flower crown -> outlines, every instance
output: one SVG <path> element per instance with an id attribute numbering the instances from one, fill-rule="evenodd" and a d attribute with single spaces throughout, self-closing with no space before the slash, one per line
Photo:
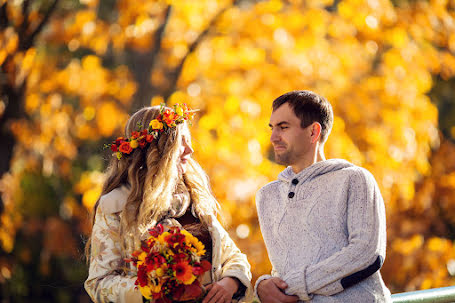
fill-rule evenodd
<path id="1" fill-rule="evenodd" d="M 105 147 L 109 147 L 116 155 L 119 160 L 125 155 L 131 154 L 136 148 L 140 147 L 141 149 L 145 147 L 155 139 L 157 139 L 161 133 L 169 130 L 186 121 L 190 121 L 194 118 L 195 110 L 191 110 L 185 103 L 180 104 L 175 104 L 173 109 L 169 108 L 166 108 L 165 104 L 161 104 L 160 113 L 155 119 L 151 121 L 147 129 L 140 131 L 133 131 L 130 138 L 119 137 L 110 144 L 106 144 Z M 138 125 L 138 129 L 142 128 L 142 125 Z"/>

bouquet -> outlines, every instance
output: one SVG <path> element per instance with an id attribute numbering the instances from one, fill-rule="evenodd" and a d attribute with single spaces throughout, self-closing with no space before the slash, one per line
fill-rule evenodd
<path id="1" fill-rule="evenodd" d="M 187 231 L 176 227 L 172 227 L 165 231 L 163 225 L 159 224 L 154 228 L 149 230 L 150 235 L 148 239 L 142 242 L 141 249 L 133 253 L 132 258 L 125 260 L 132 263 L 137 269 L 137 279 L 135 283 L 141 292 L 144 298 L 148 300 L 152 299 L 157 303 L 169 303 L 175 301 L 190 301 L 197 302 L 202 299 L 205 291 L 200 282 L 202 275 L 211 268 L 210 262 L 200 259 L 205 253 L 205 247 L 199 240 Z"/>

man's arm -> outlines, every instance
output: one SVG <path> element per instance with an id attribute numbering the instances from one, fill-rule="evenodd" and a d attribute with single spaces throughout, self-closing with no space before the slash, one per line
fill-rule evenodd
<path id="1" fill-rule="evenodd" d="M 292 296 L 286 295 L 282 292 L 289 286 L 284 281 L 277 277 L 272 277 L 261 281 L 256 285 L 257 295 L 258 299 L 259 298 L 262 303 L 272 303 L 276 302 L 289 303 L 295 303 L 299 298 L 296 296 Z"/>
<path id="2" fill-rule="evenodd" d="M 283 280 L 277 277 L 277 273 L 275 269 L 272 264 L 271 275 L 263 275 L 258 278 L 255 284 L 254 291 L 254 296 L 258 298 L 262 303 L 270 303 L 277 302 L 275 303 L 283 302 L 292 303 L 297 302 L 298 298 L 297 296 L 290 296 L 285 294 L 284 291 L 288 286 Z M 259 223 L 262 234 L 264 226 L 268 220 L 263 216 L 263 212 L 261 210 L 263 200 L 262 199 L 262 187 L 256 194 L 256 203 Z"/>
<path id="3" fill-rule="evenodd" d="M 359 168 L 351 177 L 347 205 L 347 211 L 348 245 L 328 258 L 317 263 L 287 273 L 283 279 L 289 286 L 285 293 L 298 295 L 302 300 L 310 294 L 332 295 L 342 291 L 348 287 L 361 281 L 377 271 L 382 266 L 382 262 L 385 255 L 386 237 L 384 203 L 376 183 L 372 175 L 365 170 Z"/>

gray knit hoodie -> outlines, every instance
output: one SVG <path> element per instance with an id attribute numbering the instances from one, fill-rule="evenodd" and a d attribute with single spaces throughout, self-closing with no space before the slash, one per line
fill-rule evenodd
<path id="1" fill-rule="evenodd" d="M 303 301 L 320 302 L 391 302 L 390 293 L 383 281 L 379 272 L 385 257 L 386 241 L 385 209 L 383 200 L 373 176 L 366 170 L 341 159 L 331 159 L 316 163 L 295 174 L 290 166 L 279 175 L 278 180 L 265 185 L 257 192 L 256 199 L 259 222 L 272 266 L 272 275 L 282 279 L 289 285 L 285 293 L 296 295 Z M 261 281 L 272 276 L 266 275 L 259 278 L 256 285 Z"/>

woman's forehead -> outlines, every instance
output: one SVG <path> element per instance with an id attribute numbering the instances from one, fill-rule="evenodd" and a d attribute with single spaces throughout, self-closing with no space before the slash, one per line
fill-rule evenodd
<path id="1" fill-rule="evenodd" d="M 190 132 L 189 128 L 186 122 L 183 124 L 182 131 L 182 136 L 184 136 L 184 137 L 189 139 L 191 135 Z"/>

